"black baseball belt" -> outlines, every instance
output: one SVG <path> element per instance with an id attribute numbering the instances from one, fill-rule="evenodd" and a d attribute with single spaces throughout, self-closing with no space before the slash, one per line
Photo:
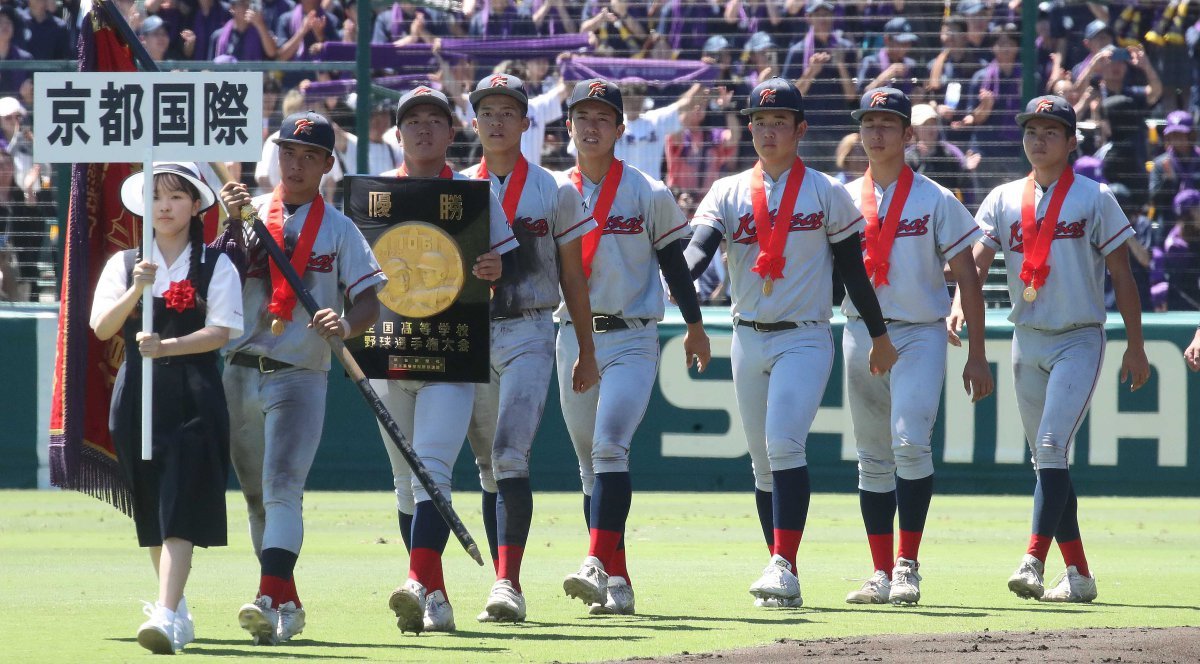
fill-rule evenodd
<path id="1" fill-rule="evenodd" d="M 595 333 L 603 333 L 616 330 L 632 329 L 631 321 L 635 321 L 640 322 L 643 327 L 647 325 L 655 319 L 649 318 L 636 318 L 628 319 L 613 315 L 606 315 L 600 314 L 592 316 L 592 331 Z M 574 321 L 566 321 L 571 325 Z"/>
<path id="2" fill-rule="evenodd" d="M 293 367 L 294 365 L 288 363 L 275 360 L 265 356 L 236 352 L 227 355 L 226 360 L 231 365 L 255 368 L 261 373 L 266 374 Z"/>
<path id="3" fill-rule="evenodd" d="M 746 327 L 750 327 L 759 332 L 771 332 L 795 329 L 801 326 L 797 322 L 783 321 L 767 323 L 747 320 L 743 319 L 738 319 L 735 325 Z"/>

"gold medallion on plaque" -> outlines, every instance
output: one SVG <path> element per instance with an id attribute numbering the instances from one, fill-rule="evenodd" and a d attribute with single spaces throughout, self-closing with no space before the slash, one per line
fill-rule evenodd
<path id="1" fill-rule="evenodd" d="M 395 226 L 380 234 L 373 244 L 373 253 L 388 278 L 388 282 L 378 296 L 379 302 L 395 313 L 408 318 L 423 318 L 435 315 L 449 308 L 457 299 L 462 290 L 465 279 L 462 256 L 457 244 L 450 235 L 436 226 L 424 222 L 410 221 Z"/>

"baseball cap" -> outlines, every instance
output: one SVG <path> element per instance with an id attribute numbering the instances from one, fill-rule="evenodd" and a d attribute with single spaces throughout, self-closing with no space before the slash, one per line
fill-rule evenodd
<path id="1" fill-rule="evenodd" d="M 273 141 L 278 144 L 291 143 L 311 146 L 325 150 L 332 154 L 334 147 L 334 130 L 328 119 L 314 111 L 308 110 L 289 115 L 281 123 L 279 134 Z"/>
<path id="2" fill-rule="evenodd" d="M 1131 56 L 1127 48 L 1110 45 L 1105 47 L 1103 50 L 1111 53 L 1111 62 L 1131 62 Z"/>
<path id="3" fill-rule="evenodd" d="M 900 116 L 906 120 L 910 120 L 912 113 L 912 104 L 908 97 L 901 91 L 895 88 L 887 87 L 881 87 L 867 90 L 861 98 L 859 108 L 851 113 L 852 118 L 859 123 L 867 113 L 876 112 L 885 112 Z"/>
<path id="4" fill-rule="evenodd" d="M 1101 160 L 1089 155 L 1084 155 L 1077 158 L 1072 166 L 1074 173 L 1087 177 L 1098 182 L 1105 182 L 1103 175 L 1103 164 Z"/>
<path id="5" fill-rule="evenodd" d="M 1032 99 L 1027 105 L 1024 113 L 1018 114 L 1016 118 L 1017 123 L 1022 126 L 1032 119 L 1043 118 L 1054 120 L 1064 124 L 1073 134 L 1076 129 L 1076 114 L 1073 108 L 1064 98 L 1054 95 L 1044 95 Z"/>
<path id="6" fill-rule="evenodd" d="M 1090 40 L 1095 38 L 1101 34 L 1107 32 L 1110 37 L 1114 36 L 1112 30 L 1108 23 L 1100 19 L 1095 19 L 1086 26 L 1084 33 L 1084 38 Z"/>
<path id="7" fill-rule="evenodd" d="M 1183 110 L 1177 110 L 1168 114 L 1166 118 L 1166 125 L 1162 133 L 1165 135 L 1173 133 L 1190 133 L 1193 129 L 1193 120 L 1190 112 Z M 0 99 L 0 115 L 4 115 L 2 109 L 2 105 L 5 99 Z"/>
<path id="8" fill-rule="evenodd" d="M 1174 210 L 1177 216 L 1181 216 L 1188 210 L 1200 207 L 1200 191 L 1193 189 L 1184 189 L 1175 195 L 1173 203 Z"/>
<path id="9" fill-rule="evenodd" d="M 774 42 L 769 34 L 763 31 L 759 31 L 752 34 L 745 44 L 744 49 L 747 52 L 757 52 L 765 50 L 774 46 Z"/>
<path id="10" fill-rule="evenodd" d="M 156 15 L 151 15 L 144 19 L 137 32 L 138 36 L 143 36 L 162 28 L 164 28 L 164 22 L 162 18 Z"/>
<path id="11" fill-rule="evenodd" d="M 0 117 L 5 117 L 17 113 L 25 116 L 26 110 L 17 98 L 9 96 L 0 98 Z"/>
<path id="12" fill-rule="evenodd" d="M 804 120 L 804 109 L 803 96 L 793 83 L 780 77 L 773 77 L 759 84 L 751 91 L 748 101 L 748 106 L 739 112 L 743 115 L 750 115 L 756 112 L 768 110 L 784 110 L 796 112 L 799 120 Z"/>
<path id="13" fill-rule="evenodd" d="M 623 116 L 623 103 L 621 91 L 617 84 L 601 78 L 592 78 L 580 82 L 575 85 L 567 103 L 568 111 L 580 103 L 587 101 L 595 101 L 604 103 L 614 108 Z"/>
<path id="14" fill-rule="evenodd" d="M 936 108 L 928 104 L 918 104 L 912 108 L 911 124 L 915 126 L 923 125 L 929 121 L 938 119 Z"/>
<path id="15" fill-rule="evenodd" d="M 498 94 L 510 97 L 518 101 L 527 112 L 528 106 L 528 94 L 521 79 L 511 75 L 501 73 L 485 77 L 479 81 L 474 91 L 470 92 L 469 99 L 472 108 L 477 110 L 482 99 L 490 95 Z"/>
<path id="16" fill-rule="evenodd" d="M 703 45 L 702 52 L 706 54 L 709 53 L 716 53 L 727 49 L 730 45 L 728 39 L 720 35 L 715 35 L 708 38 Z"/>
<path id="17" fill-rule="evenodd" d="M 193 185 L 200 194 L 201 208 L 201 213 L 210 208 L 216 203 L 216 197 L 212 189 L 200 178 L 198 169 L 193 162 L 154 162 L 152 174 L 168 173 L 180 176 Z M 127 177 L 122 183 L 120 193 L 123 206 L 134 215 L 144 216 L 144 191 L 143 187 L 145 171 L 140 171 Z"/>
<path id="18" fill-rule="evenodd" d="M 904 43 L 914 42 L 918 40 L 918 37 L 913 30 L 910 23 L 902 17 L 895 17 L 888 21 L 884 27 L 884 34 L 896 41 Z"/>
<path id="19" fill-rule="evenodd" d="M 957 9 L 957 13 L 964 16 L 973 16 L 983 11 L 985 7 L 982 0 L 961 0 L 958 4 Z"/>
<path id="20" fill-rule="evenodd" d="M 450 102 L 444 93 L 426 86 L 420 86 L 402 95 L 396 108 L 395 121 L 398 126 L 407 112 L 416 106 L 426 104 L 436 106 L 449 117 L 453 116 Z"/>
<path id="21" fill-rule="evenodd" d="M 834 4 L 826 0 L 809 0 L 805 9 L 805 14 L 811 14 L 820 10 L 824 10 L 834 12 L 836 8 Z"/>

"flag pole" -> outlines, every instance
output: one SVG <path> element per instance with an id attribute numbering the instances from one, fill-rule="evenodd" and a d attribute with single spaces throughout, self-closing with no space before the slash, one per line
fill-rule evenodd
<path id="1" fill-rule="evenodd" d="M 152 459 L 153 419 L 153 359 L 142 356 L 141 449 L 141 459 L 148 461 Z M 142 234 L 143 260 L 152 260 L 154 255 L 153 222 L 154 211 L 153 206 L 154 187 L 153 166 L 153 147 L 146 150 L 143 166 L 143 191 L 144 203 L 142 219 Z M 148 334 L 153 334 L 153 317 L 154 307 L 153 284 L 142 292 L 142 331 Z M 136 343 L 136 340 L 126 339 L 125 344 Z M 163 264 L 159 269 L 168 269 Z"/>

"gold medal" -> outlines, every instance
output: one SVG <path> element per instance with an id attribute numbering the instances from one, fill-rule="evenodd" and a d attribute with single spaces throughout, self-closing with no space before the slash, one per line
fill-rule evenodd
<path id="1" fill-rule="evenodd" d="M 765 279 L 762 287 L 762 291 L 764 296 L 770 296 L 773 290 L 773 279 L 768 278 Z"/>
<path id="2" fill-rule="evenodd" d="M 285 322 L 280 318 L 276 318 L 278 317 L 272 319 L 270 326 L 271 331 L 273 335 L 278 336 L 282 335 L 284 331 L 285 327 Z"/>
<path id="3" fill-rule="evenodd" d="M 379 235 L 372 246 L 373 253 L 388 277 L 388 282 L 378 295 L 381 305 L 406 318 L 425 318 L 443 312 L 456 302 L 464 286 L 467 272 L 459 246 L 450 235 L 438 227 L 424 222 L 409 221 L 393 226 Z"/>
<path id="4" fill-rule="evenodd" d="M 1031 303 L 1035 301 L 1038 297 L 1038 293 L 1037 289 L 1031 286 L 1029 286 L 1024 289 L 1022 297 L 1026 302 Z"/>

